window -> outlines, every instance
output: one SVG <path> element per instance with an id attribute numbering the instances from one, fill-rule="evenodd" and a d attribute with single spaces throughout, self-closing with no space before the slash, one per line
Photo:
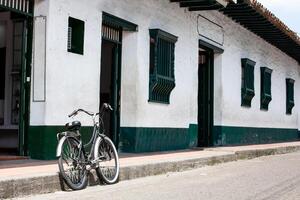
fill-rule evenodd
<path id="1" fill-rule="evenodd" d="M 272 99 L 271 90 L 271 80 L 272 70 L 266 67 L 261 67 L 261 109 L 264 110 L 268 110 L 269 104 L 270 103 Z"/>
<path id="2" fill-rule="evenodd" d="M 69 17 L 68 34 L 68 52 L 76 53 L 79 54 L 83 55 L 84 45 L 84 21 L 79 20 L 71 17 Z"/>
<path id="3" fill-rule="evenodd" d="M 241 105 L 247 107 L 251 107 L 251 102 L 254 96 L 255 96 L 254 85 L 254 67 L 256 63 L 253 61 L 247 58 L 243 58 L 242 61 L 242 79 L 241 98 Z"/>
<path id="4" fill-rule="evenodd" d="M 149 80 L 149 102 L 155 102 L 169 104 L 170 102 L 170 96 L 171 92 L 175 87 L 174 64 L 175 44 L 177 41 L 177 37 L 159 29 L 150 29 L 150 58 L 149 75 L 150 73 Z"/>
<path id="5" fill-rule="evenodd" d="M 294 82 L 296 82 L 292 79 L 288 79 L 290 78 L 286 79 L 286 114 L 292 114 L 292 110 L 295 105 L 294 100 Z"/>

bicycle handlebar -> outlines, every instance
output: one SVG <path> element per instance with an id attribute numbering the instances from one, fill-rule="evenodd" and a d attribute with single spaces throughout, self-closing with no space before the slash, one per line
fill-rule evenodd
<path id="1" fill-rule="evenodd" d="M 80 112 L 83 112 L 90 116 L 94 116 L 95 117 L 97 115 L 99 115 L 99 113 L 95 113 L 87 111 L 83 109 L 76 109 L 78 110 L 74 110 L 71 114 L 68 115 L 69 118 L 77 115 L 79 111 Z M 104 110 L 104 109 L 108 110 L 113 111 L 113 108 L 107 103 L 103 103 L 101 108 L 100 111 L 101 114 Z"/>
<path id="2" fill-rule="evenodd" d="M 78 114 L 78 112 L 83 112 L 87 114 L 88 115 L 93 116 L 94 114 L 94 113 L 87 111 L 83 109 L 79 109 L 75 110 L 70 114 L 67 116 L 70 117 L 74 116 Z M 96 114 L 98 114 L 97 112 Z"/>

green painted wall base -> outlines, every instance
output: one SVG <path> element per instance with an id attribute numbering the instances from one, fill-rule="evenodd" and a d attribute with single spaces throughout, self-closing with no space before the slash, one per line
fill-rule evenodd
<path id="1" fill-rule="evenodd" d="M 56 136 L 58 132 L 62 132 L 66 130 L 65 129 L 64 126 L 30 126 L 29 131 L 28 145 L 29 149 L 29 154 L 30 158 L 34 159 L 47 160 L 51 160 L 56 159 L 56 152 L 57 140 Z M 92 127 L 82 127 L 81 129 L 81 133 L 83 140 L 83 141 L 87 142 L 92 133 Z"/>
<path id="2" fill-rule="evenodd" d="M 119 149 L 123 152 L 129 152 L 136 153 L 145 152 L 164 151 L 184 149 L 195 147 L 197 146 L 198 136 L 198 130 L 197 125 L 190 125 L 190 128 L 148 128 L 126 127 L 121 127 Z"/>
<path id="3" fill-rule="evenodd" d="M 126 127 L 120 127 L 120 136 L 119 151 L 126 152 L 136 153 L 145 152 L 164 151 L 186 149 L 196 147 L 198 146 L 198 125 L 192 124 L 187 128 L 148 128 Z M 300 139 L 300 132 L 296 129 L 259 128 L 221 126 L 214 126 L 213 131 L 212 146 L 244 145 L 249 144 L 258 144 L 280 142 L 295 141 Z M 56 134 L 65 130 L 63 126 L 31 126 L 29 130 L 28 147 L 29 145 L 29 156 L 33 159 L 50 160 L 55 159 L 57 142 Z M 82 137 L 85 143 L 88 141 L 92 133 L 92 127 L 82 127 L 81 131 Z"/>
<path id="4" fill-rule="evenodd" d="M 291 129 L 269 128 L 259 128 L 241 127 L 219 126 L 215 126 L 213 132 L 213 145 L 216 146 L 237 145 L 256 144 L 264 144 L 269 143 L 282 142 L 295 141 L 299 139 L 299 133 L 297 129 Z"/>
<path id="5" fill-rule="evenodd" d="M 121 151 L 126 152 L 136 152 L 134 153 L 143 152 L 174 150 L 191 148 L 197 146 L 198 136 L 198 125 L 191 124 L 189 128 L 132 128 L 122 127 L 120 135 L 121 141 L 119 147 Z M 56 133 L 65 131 L 65 128 L 62 126 L 31 126 L 29 129 L 29 136 L 28 140 L 29 144 L 29 156 L 33 159 L 47 160 L 51 160 L 56 159 L 56 147 L 58 142 L 56 137 Z M 84 142 L 87 143 L 92 133 L 92 127 L 81 127 L 81 134 Z"/>

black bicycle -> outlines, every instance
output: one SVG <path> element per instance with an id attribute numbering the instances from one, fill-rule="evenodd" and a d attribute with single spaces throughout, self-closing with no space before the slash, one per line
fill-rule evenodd
<path id="1" fill-rule="evenodd" d="M 88 174 L 91 169 L 95 169 L 99 178 L 107 184 L 112 184 L 117 182 L 119 177 L 119 160 L 117 151 L 113 143 L 105 134 L 103 118 L 105 111 L 113 111 L 112 107 L 108 104 L 104 103 L 101 108 L 99 113 L 94 113 L 79 109 L 72 112 L 69 116 L 70 117 L 76 116 L 80 111 L 92 117 L 93 121 L 93 132 L 92 136 L 87 144 L 83 144 L 80 133 L 81 123 L 80 121 L 75 121 L 66 124 L 66 131 L 57 134 L 58 143 L 56 156 L 58 157 L 58 162 L 60 173 L 67 185 L 74 190 L 79 190 L 85 188 L 88 182 Z M 99 115 L 99 122 L 95 119 Z M 89 153 L 85 150 L 90 147 Z"/>

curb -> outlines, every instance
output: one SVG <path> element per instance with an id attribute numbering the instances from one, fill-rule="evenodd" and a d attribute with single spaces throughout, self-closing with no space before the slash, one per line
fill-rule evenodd
<path id="1" fill-rule="evenodd" d="M 229 152 L 225 155 L 202 158 L 163 162 L 141 165 L 121 167 L 120 172 L 120 181 L 129 180 L 149 176 L 164 174 L 171 172 L 177 172 L 189 170 L 206 166 L 210 166 L 218 164 L 240 160 L 251 159 L 263 156 L 291 153 L 293 152 L 300 151 L 300 146 L 289 146 L 287 147 L 272 148 L 266 149 L 246 150 L 233 152 Z M 52 174 L 41 176 L 25 178 L 18 178 L 10 180 L 6 180 L 0 181 L 0 199 L 11 198 L 56 192 L 57 191 L 68 190 L 57 172 L 56 174 Z M 95 173 L 92 173 L 89 179 L 89 186 L 100 184 Z"/>

